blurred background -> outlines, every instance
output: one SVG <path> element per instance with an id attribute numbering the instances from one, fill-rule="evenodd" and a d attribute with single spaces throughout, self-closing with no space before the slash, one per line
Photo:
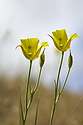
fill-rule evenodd
<path id="1" fill-rule="evenodd" d="M 18 90 L 19 86 L 24 85 L 25 82 L 27 78 L 28 67 L 29 65 L 29 61 L 25 59 L 20 50 L 21 49 L 15 49 L 18 44 L 20 43 L 20 39 L 22 38 L 31 37 L 37 37 L 42 41 L 47 41 L 49 44 L 49 48 L 46 49 L 46 61 L 43 70 L 41 80 L 41 95 L 40 112 L 40 116 L 38 125 L 48 125 L 50 115 L 48 115 L 50 111 L 52 100 L 51 98 L 53 93 L 52 89 L 53 85 L 53 81 L 55 78 L 57 74 L 58 65 L 60 60 L 60 54 L 54 47 L 54 45 L 52 41 L 47 34 L 51 34 L 51 32 L 57 29 L 65 28 L 68 33 L 68 37 L 69 36 L 73 33 L 77 33 L 79 36 L 79 38 L 73 41 L 71 46 L 71 50 L 74 57 L 74 64 L 71 71 L 70 77 L 69 77 L 67 86 L 62 99 L 59 106 L 57 108 L 56 119 L 53 123 L 59 125 L 65 124 L 63 125 L 83 125 L 83 86 L 82 82 L 83 76 L 83 55 L 82 57 L 83 46 L 82 42 L 83 38 L 83 28 L 82 24 L 83 20 L 83 16 L 82 12 L 83 8 L 83 1 L 81 0 L 25 0 L 0 0 L 0 124 L 3 125 L 18 125 L 18 105 L 17 107 L 18 101 Z M 35 80 L 36 81 L 38 75 L 39 69 L 39 61 L 35 60 L 33 64 L 32 75 L 32 81 L 33 85 Z M 66 74 L 68 68 L 67 65 L 67 58 L 69 53 L 67 52 L 66 52 L 62 71 L 62 75 L 60 81 L 62 83 Z M 34 114 L 34 105 L 31 110 L 31 117 L 31 125 L 33 124 Z M 37 104 L 36 103 L 35 100 L 33 105 Z M 45 105 L 44 106 L 41 104 L 45 103 Z"/>

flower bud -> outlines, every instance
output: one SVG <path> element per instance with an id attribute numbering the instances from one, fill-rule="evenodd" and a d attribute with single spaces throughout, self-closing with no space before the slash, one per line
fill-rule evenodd
<path id="1" fill-rule="evenodd" d="M 44 51 L 43 51 L 40 57 L 40 67 L 42 68 L 44 64 L 45 60 L 45 56 Z"/>
<path id="2" fill-rule="evenodd" d="M 71 50 L 70 53 L 68 60 L 68 65 L 69 69 L 72 67 L 73 63 L 73 56 L 71 54 Z"/>

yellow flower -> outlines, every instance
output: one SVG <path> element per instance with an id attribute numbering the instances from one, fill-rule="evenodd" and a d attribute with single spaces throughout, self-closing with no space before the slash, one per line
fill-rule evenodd
<path id="1" fill-rule="evenodd" d="M 37 38 L 29 38 L 25 39 L 21 39 L 21 45 L 19 45 L 16 47 L 20 46 L 25 57 L 30 60 L 33 60 L 39 57 L 41 50 L 41 49 L 46 47 L 47 45 L 48 47 L 48 43 L 46 42 L 42 42 L 40 46 L 39 43 L 39 39 Z"/>
<path id="2" fill-rule="evenodd" d="M 53 36 L 48 35 L 53 39 L 53 41 L 57 49 L 63 52 L 67 51 L 70 47 L 71 41 L 76 38 L 78 38 L 78 35 L 75 33 L 73 34 L 68 38 L 67 34 L 65 30 L 66 29 L 59 29 L 61 30 L 57 30 L 53 32 L 52 31 Z"/>

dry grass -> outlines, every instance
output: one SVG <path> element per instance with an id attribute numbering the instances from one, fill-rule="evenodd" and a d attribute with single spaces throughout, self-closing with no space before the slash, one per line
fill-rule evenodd
<path id="1" fill-rule="evenodd" d="M 19 115 L 18 110 L 19 112 L 18 103 L 18 91 L 19 85 L 24 85 L 23 80 L 19 79 L 19 78 L 12 80 L 5 78 L 6 79 L 0 78 L 0 125 L 18 125 L 19 123 Z M 63 96 L 60 101 L 58 106 L 57 107 L 56 113 L 54 121 L 54 125 L 83 125 L 83 100 L 80 100 L 83 98 L 82 95 L 77 95 L 73 93 L 68 92 L 64 92 Z M 51 90 L 42 86 L 40 88 L 40 95 L 39 112 L 38 121 L 38 125 L 49 125 L 49 121 L 51 109 L 53 97 L 52 96 L 52 88 Z M 37 103 L 37 97 L 39 96 L 36 96 L 33 103 L 31 108 L 29 112 L 29 114 L 28 121 L 29 125 L 34 125 L 35 108 Z"/>

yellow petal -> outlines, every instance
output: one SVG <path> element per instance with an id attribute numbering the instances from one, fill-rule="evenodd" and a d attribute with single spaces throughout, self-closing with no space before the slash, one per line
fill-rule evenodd
<path id="1" fill-rule="evenodd" d="M 57 30 L 53 32 L 52 31 L 53 37 L 54 38 L 52 38 L 57 49 L 61 50 L 59 51 L 65 51 L 63 49 L 66 44 L 68 39 L 65 29 L 60 29 L 62 30 Z"/>
<path id="2" fill-rule="evenodd" d="M 24 55 L 27 59 L 32 60 L 35 52 L 37 51 L 38 44 L 39 40 L 36 38 L 29 38 L 27 39 L 21 39 L 21 48 Z"/>
<path id="3" fill-rule="evenodd" d="M 34 58 L 37 58 L 38 57 L 40 53 L 42 48 L 46 48 L 48 45 L 48 43 L 46 42 L 42 42 L 41 46 L 40 46 L 34 56 Z"/>
<path id="4" fill-rule="evenodd" d="M 24 56 L 29 59 L 32 60 L 35 53 L 36 53 L 38 46 L 39 41 L 38 38 L 30 38 L 26 39 L 22 39 L 21 42 L 21 46 Z"/>
<path id="5" fill-rule="evenodd" d="M 62 30 L 57 30 L 54 32 L 52 32 L 53 36 L 64 44 L 66 44 L 63 42 L 67 41 L 68 38 L 66 33 L 65 29 L 60 29 Z"/>
<path id="6" fill-rule="evenodd" d="M 70 48 L 71 41 L 79 37 L 76 33 L 75 33 L 71 35 L 67 42 L 67 43 L 64 47 L 64 49 L 65 51 Z"/>
<path id="7" fill-rule="evenodd" d="M 37 51 L 39 40 L 38 38 L 31 38 L 29 39 L 30 43 L 29 45 L 32 47 L 32 52 L 35 53 Z"/>
<path id="8" fill-rule="evenodd" d="M 55 37 L 51 37 L 53 36 L 49 35 L 52 39 L 54 43 L 54 45 L 57 46 L 55 47 L 59 49 L 59 40 Z"/>
<path id="9" fill-rule="evenodd" d="M 38 46 L 39 41 L 38 38 L 30 38 L 28 39 L 22 39 L 21 41 L 22 47 L 26 49 L 28 51 L 26 52 L 33 53 L 36 51 L 36 50 Z"/>
<path id="10" fill-rule="evenodd" d="M 24 48 L 21 46 L 20 46 L 24 55 L 27 59 L 32 60 L 33 54 L 29 52 Z"/>
<path id="11" fill-rule="evenodd" d="M 41 45 L 41 47 L 45 47 L 44 48 L 48 46 L 49 46 L 48 43 L 49 42 L 42 42 Z"/>
<path id="12" fill-rule="evenodd" d="M 70 42 L 76 38 L 80 37 L 75 33 L 73 34 L 72 34 L 68 40 Z"/>

